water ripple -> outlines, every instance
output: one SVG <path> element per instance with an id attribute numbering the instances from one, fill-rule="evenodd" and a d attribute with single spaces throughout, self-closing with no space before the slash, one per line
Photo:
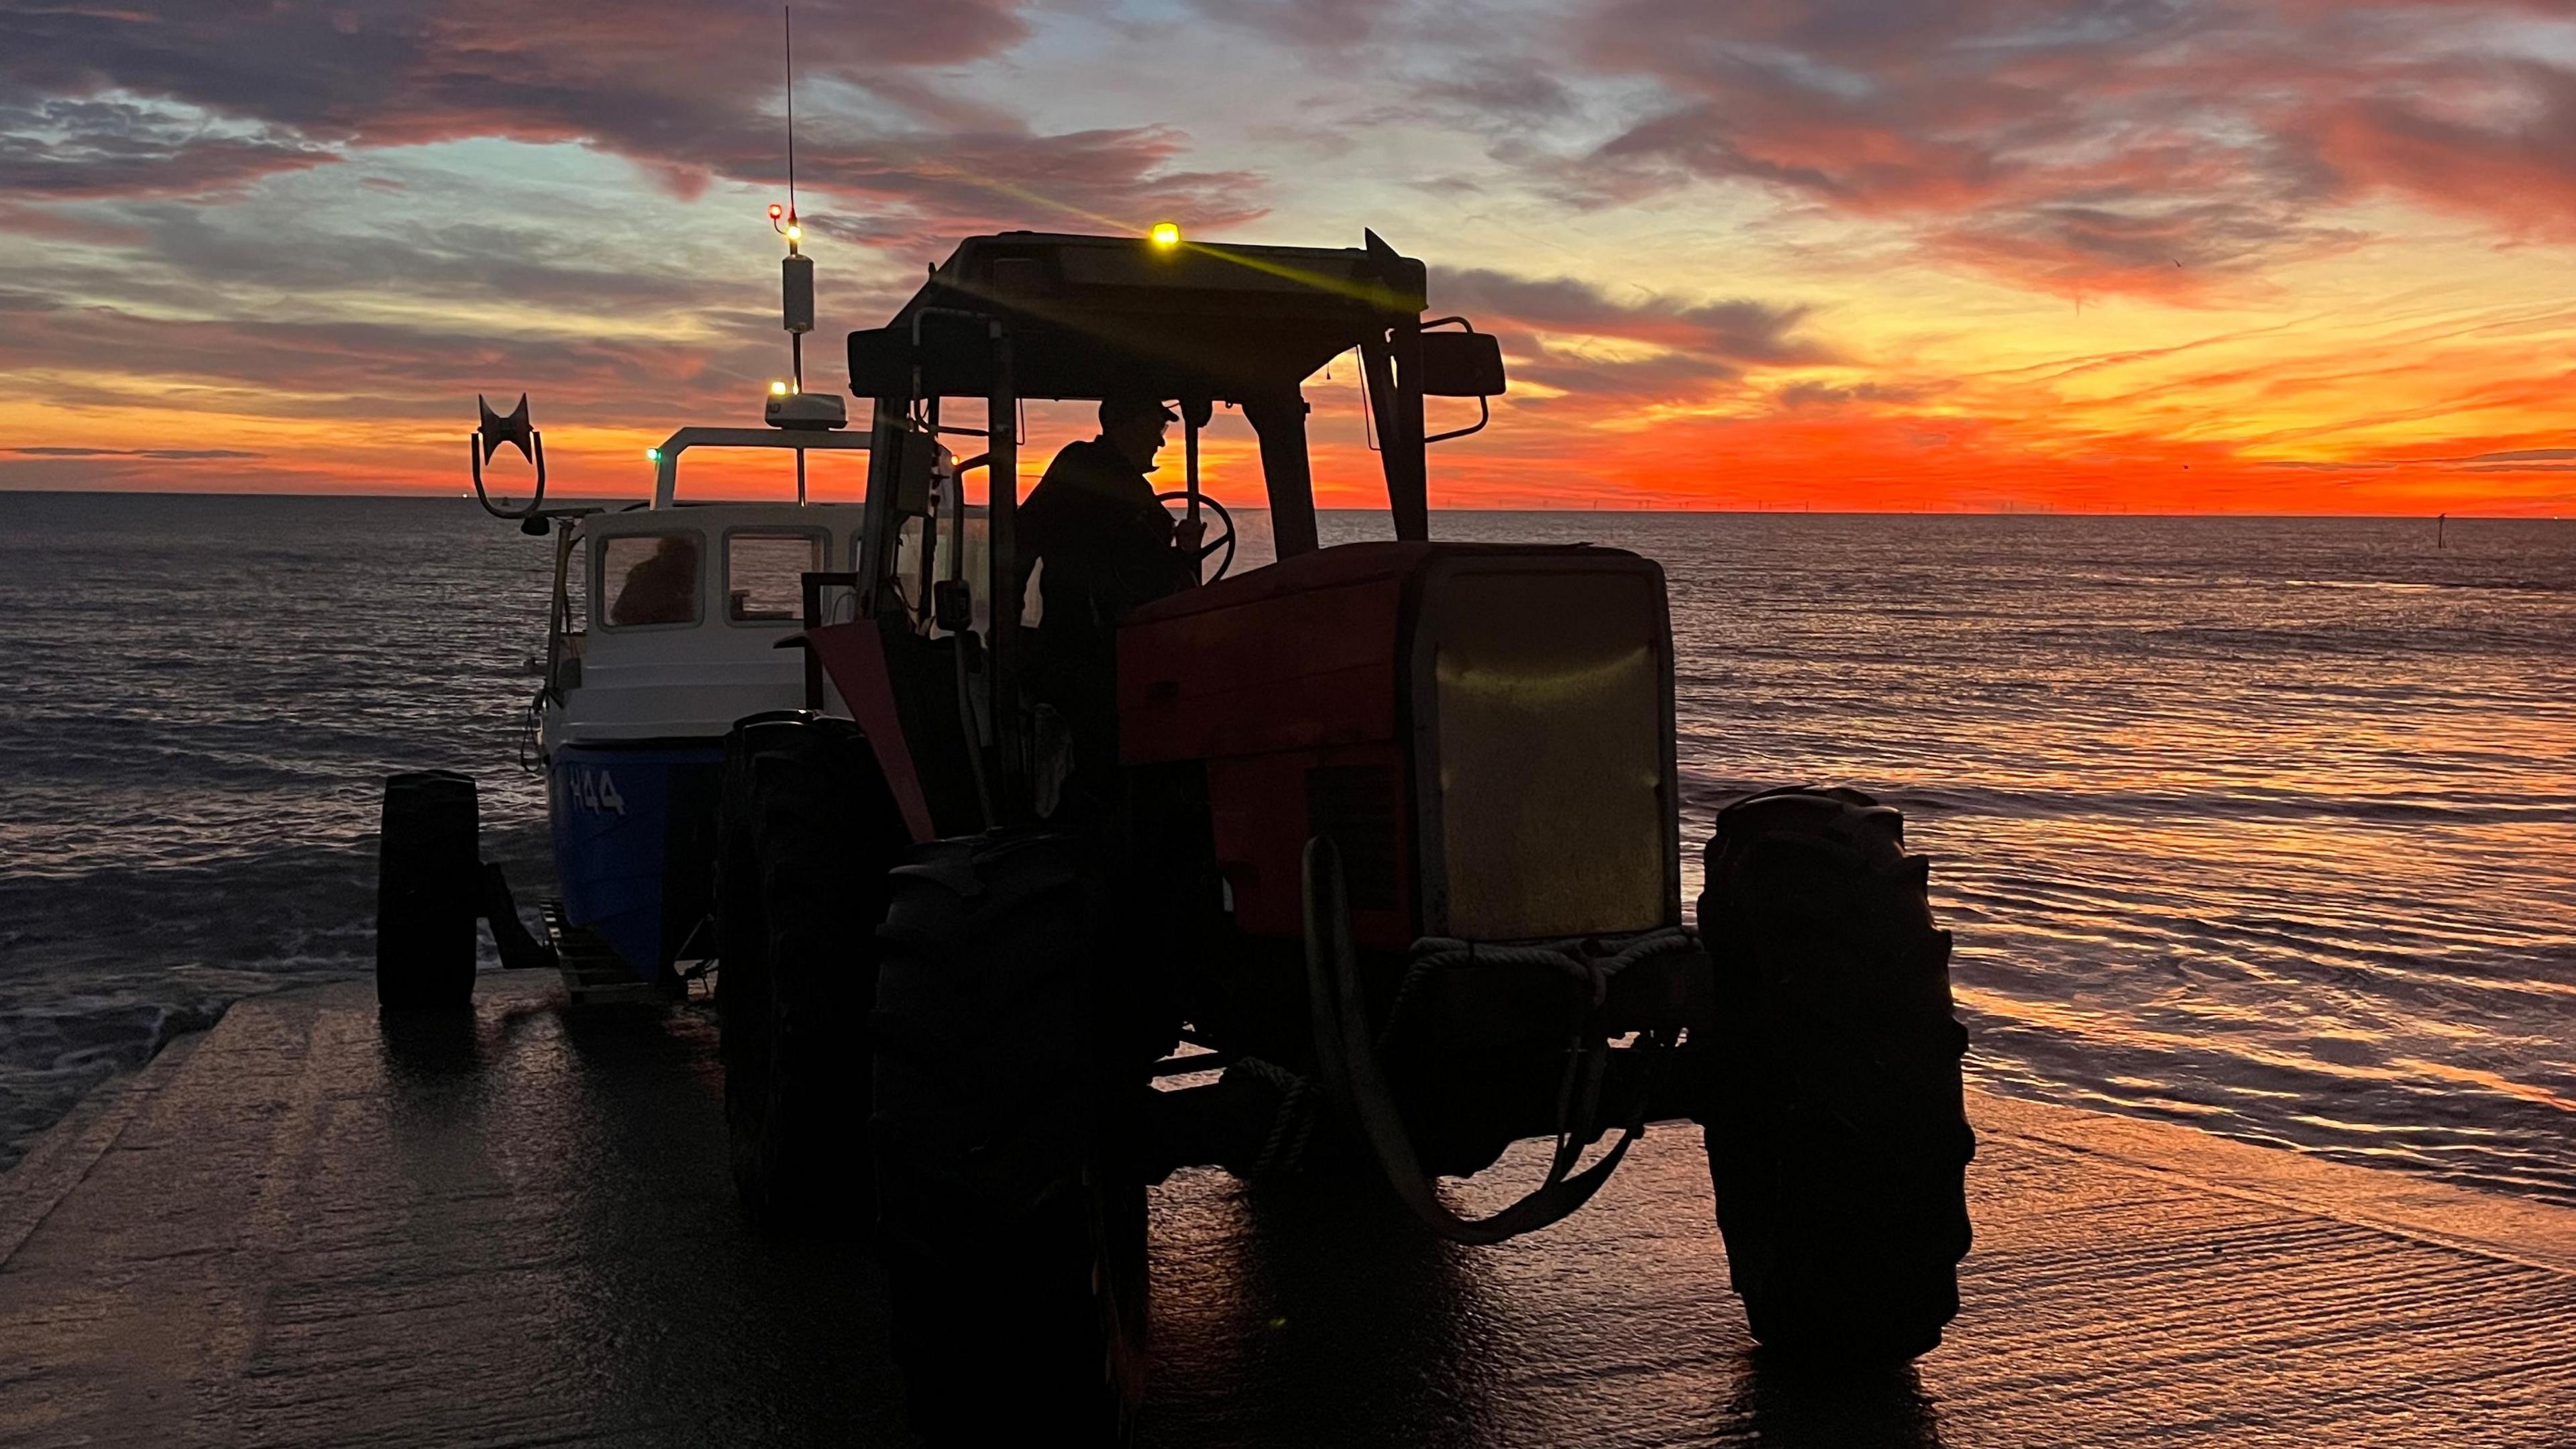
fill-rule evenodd
<path id="1" fill-rule="evenodd" d="M 1850 782 L 1905 808 L 1913 845 L 1934 855 L 1936 906 L 1961 939 L 1956 969 L 1978 1079 L 2001 1091 L 2143 1115 L 2456 1182 L 2576 1203 L 2576 526 L 2453 520 L 2444 549 L 2415 521 L 1441 514 L 1443 536 L 1630 545 L 1666 563 L 1675 625 L 1684 829 L 1700 837 L 1725 799 L 1775 782 Z M 0 672 L 15 688 L 0 718 L 0 1162 L 95 1079 L 250 990 L 367 970 L 374 816 L 383 773 L 434 765 L 476 772 L 496 849 L 525 877 L 542 870 L 538 792 L 513 769 L 525 657 L 539 648 L 545 551 L 456 501 L 0 496 Z M 1383 533 L 1376 516 L 1330 514 L 1332 540 Z"/>

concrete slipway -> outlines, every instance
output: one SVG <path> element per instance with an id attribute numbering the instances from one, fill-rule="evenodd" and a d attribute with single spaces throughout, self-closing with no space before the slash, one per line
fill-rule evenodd
<path id="1" fill-rule="evenodd" d="M 1548 1232 L 1496 1250 L 1430 1244 L 1392 1210 L 1188 1173 L 1160 1191 L 1155 1209 L 1158 1378 L 1147 1442 L 1157 1445 L 2534 1445 L 2576 1445 L 2576 1213 L 2219 1141 L 2175 1127 L 1977 1096 L 1970 1107 L 1984 1144 L 1970 1186 L 1979 1237 L 1950 1341 L 1908 1372 L 1860 1384 L 1800 1381 L 1756 1360 L 1726 1283 L 1695 1132 L 1655 1133 L 1594 1206 Z M 701 1012 L 564 1015 L 545 983 L 489 977 L 471 1025 L 388 1035 L 361 985 L 242 1002 L 213 1030 L 100 1091 L 0 1182 L 0 1445 L 904 1445 L 874 1268 L 854 1244 L 773 1248 L 747 1237 L 728 1197 L 711 1024 Z"/>

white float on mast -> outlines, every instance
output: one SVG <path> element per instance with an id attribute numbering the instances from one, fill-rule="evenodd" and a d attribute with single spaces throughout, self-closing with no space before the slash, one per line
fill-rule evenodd
<path id="1" fill-rule="evenodd" d="M 774 203 L 768 209 L 773 226 L 785 239 L 787 251 L 782 260 L 782 322 L 791 339 L 791 381 L 772 382 L 764 416 L 771 426 L 793 429 L 837 429 L 846 425 L 846 408 L 841 398 L 830 395 L 807 396 L 802 385 L 801 338 L 816 325 L 812 259 L 801 252 L 803 230 L 796 206 L 794 163 L 794 80 L 792 38 L 792 7 L 782 7 L 786 39 L 788 200 L 784 207 Z M 807 502 L 806 450 L 799 445 L 796 451 L 797 502 Z"/>

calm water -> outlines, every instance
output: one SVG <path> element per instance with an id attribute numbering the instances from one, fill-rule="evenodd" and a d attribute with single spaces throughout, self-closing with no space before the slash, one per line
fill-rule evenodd
<path id="1" fill-rule="evenodd" d="M 1956 930 L 1974 1077 L 1999 1091 L 2193 1122 L 2211 1130 L 2576 1205 L 2576 524 L 2453 522 L 2444 550 L 2420 522 L 1552 514 L 1442 516 L 1443 536 L 1618 543 L 1660 558 L 1672 577 L 1688 834 L 1732 794 L 1772 782 L 1850 782 L 1904 806 L 1913 842 L 1936 857 L 1935 906 Z M 542 870 L 541 793 L 516 767 L 528 656 L 542 648 L 543 547 L 457 501 L 0 496 L 0 1031 L 0 1162 L 98 1080 L 251 991 L 365 973 L 371 956 L 372 835 L 382 774 L 431 765 L 471 770 L 482 782 L 488 848 L 526 882 Z M 1327 534 L 1360 537 L 1375 520 L 1343 515 Z"/>

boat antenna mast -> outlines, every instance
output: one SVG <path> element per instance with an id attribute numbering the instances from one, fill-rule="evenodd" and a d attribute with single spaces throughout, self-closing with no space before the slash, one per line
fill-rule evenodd
<path id="1" fill-rule="evenodd" d="M 768 210 L 774 227 L 785 238 L 787 253 L 782 259 L 782 319 L 791 340 L 791 395 L 802 398 L 802 337 L 814 327 L 815 310 L 812 260 L 800 252 L 803 231 L 797 207 L 795 176 L 795 129 L 792 6 L 782 5 L 786 87 L 786 149 L 788 198 L 784 209 L 773 203 Z M 806 459 L 804 449 L 796 449 L 797 499 L 802 504 L 807 496 Z"/>

